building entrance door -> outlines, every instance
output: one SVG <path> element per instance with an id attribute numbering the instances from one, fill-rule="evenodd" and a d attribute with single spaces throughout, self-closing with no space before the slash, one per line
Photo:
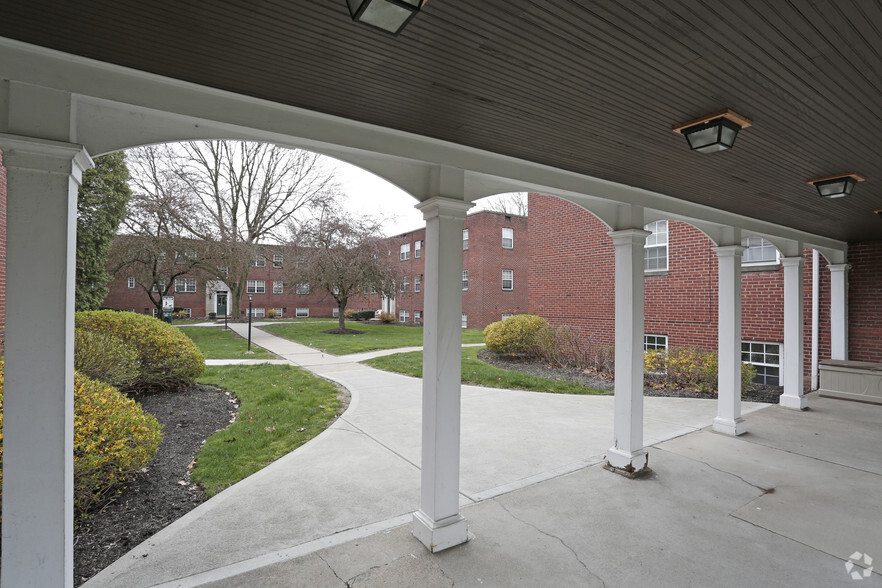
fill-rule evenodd
<path id="1" fill-rule="evenodd" d="M 227 316 L 227 302 L 228 292 L 219 292 L 215 295 L 217 296 L 216 307 L 216 312 L 218 316 Z"/>

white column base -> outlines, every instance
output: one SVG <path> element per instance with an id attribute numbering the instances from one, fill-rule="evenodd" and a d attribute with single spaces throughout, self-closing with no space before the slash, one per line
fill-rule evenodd
<path id="1" fill-rule="evenodd" d="M 808 408 L 808 402 L 805 396 L 797 396 L 782 394 L 779 401 L 780 406 L 791 409 L 798 410 L 804 410 Z"/>
<path id="2" fill-rule="evenodd" d="M 440 521 L 434 521 L 420 510 L 413 514 L 413 535 L 432 552 L 437 552 L 465 543 L 469 540 L 468 529 L 468 522 L 459 514 Z"/>
<path id="3" fill-rule="evenodd" d="M 742 418 L 738 418 L 734 420 L 716 417 L 713 422 L 713 430 L 717 432 L 733 436 L 737 436 L 745 433 L 747 429 L 745 420 Z"/>
<path id="4" fill-rule="evenodd" d="M 649 471 L 648 464 L 648 454 L 646 450 L 642 449 L 632 452 L 623 452 L 615 448 L 610 448 L 607 453 L 607 461 L 604 467 L 609 470 L 630 477 L 637 477 Z"/>

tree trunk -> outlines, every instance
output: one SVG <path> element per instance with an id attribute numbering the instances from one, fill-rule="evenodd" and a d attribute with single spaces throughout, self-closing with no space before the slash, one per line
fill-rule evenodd
<path id="1" fill-rule="evenodd" d="M 338 302 L 338 317 L 339 329 L 345 329 L 345 318 L 344 311 L 346 303 L 345 301 L 343 302 Z"/>

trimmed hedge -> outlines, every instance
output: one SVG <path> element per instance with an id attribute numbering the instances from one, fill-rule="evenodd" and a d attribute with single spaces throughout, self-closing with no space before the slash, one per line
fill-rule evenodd
<path id="1" fill-rule="evenodd" d="M 81 329 L 75 329 L 74 369 L 84 376 L 101 381 L 121 389 L 129 389 L 137 382 L 140 375 L 140 360 L 138 351 L 118 337 L 100 332 Z"/>
<path id="2" fill-rule="evenodd" d="M 203 373 L 205 365 L 203 355 L 193 341 L 174 327 L 151 317 L 130 312 L 101 311 L 76 312 L 75 328 L 102 333 L 119 338 L 138 351 L 141 373 L 132 388 L 170 389 L 188 386 Z"/>
<path id="3" fill-rule="evenodd" d="M 495 354 L 512 356 L 534 354 L 536 347 L 536 338 L 539 331 L 549 325 L 544 318 L 533 315 L 515 315 L 504 320 L 492 323 L 484 329 L 484 336 L 487 349 Z"/>

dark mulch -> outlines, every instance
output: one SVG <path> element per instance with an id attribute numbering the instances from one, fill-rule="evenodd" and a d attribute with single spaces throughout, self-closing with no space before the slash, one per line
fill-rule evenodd
<path id="1" fill-rule="evenodd" d="M 339 334 L 354 335 L 366 333 L 363 331 L 353 329 L 345 328 L 342 329 L 339 328 L 335 329 L 322 331 L 322 333 L 331 334 Z"/>
<path id="2" fill-rule="evenodd" d="M 555 368 L 536 360 L 513 360 L 500 358 L 491 352 L 485 349 L 478 352 L 478 358 L 491 365 L 501 368 L 530 374 L 535 376 L 581 383 L 586 387 L 602 389 L 612 392 L 614 388 L 614 381 L 601 377 L 596 374 L 572 368 Z M 744 401 L 768 403 L 778 403 L 780 395 L 784 392 L 781 386 L 758 385 L 752 385 L 741 395 Z M 717 394 L 684 389 L 658 389 L 647 385 L 644 389 L 644 396 L 716 399 Z"/>
<path id="3" fill-rule="evenodd" d="M 189 390 L 136 396 L 136 400 L 163 425 L 163 438 L 156 455 L 144 472 L 129 481 L 112 502 L 80 523 L 75 532 L 74 559 L 74 573 L 75 585 L 80 585 L 140 543 L 206 500 L 204 492 L 189 480 L 189 466 L 206 439 L 216 431 L 228 426 L 236 409 L 235 399 L 223 391 L 195 384 Z"/>

